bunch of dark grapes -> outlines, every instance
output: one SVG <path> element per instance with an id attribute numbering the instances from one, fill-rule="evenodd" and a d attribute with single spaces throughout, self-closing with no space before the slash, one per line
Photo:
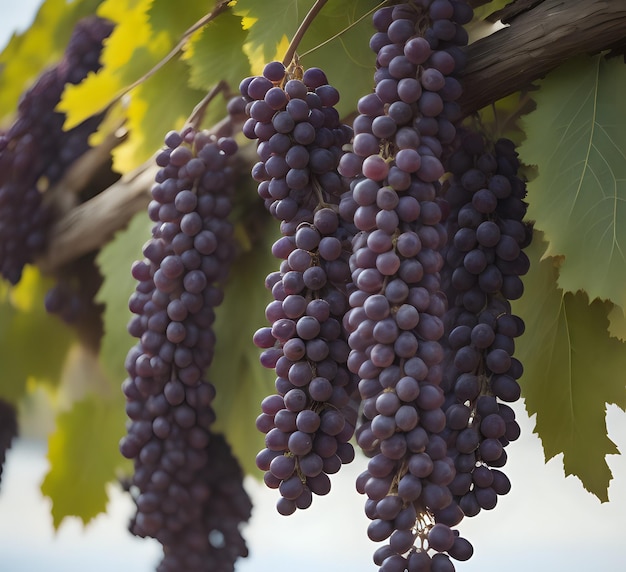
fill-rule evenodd
<path id="1" fill-rule="evenodd" d="M 329 474 L 336 473 L 343 464 L 353 461 L 355 451 L 350 443 L 356 420 L 356 407 L 352 399 L 357 386 L 346 365 L 349 349 L 341 322 L 347 308 L 347 287 L 350 277 L 348 262 L 351 231 L 339 220 L 337 203 L 344 188 L 337 170 L 343 145 L 350 141 L 351 129 L 341 125 L 335 106 L 339 99 L 338 91 L 329 84 L 323 71 L 314 67 L 304 71 L 297 66 L 288 73 L 279 61 L 266 64 L 263 76 L 245 79 L 240 86 L 249 118 L 243 128 L 245 136 L 258 140 L 257 150 L 260 161 L 253 167 L 252 175 L 258 182 L 258 192 L 271 214 L 281 222 L 282 237 L 273 245 L 273 254 L 282 261 L 279 270 L 268 275 L 265 286 L 272 291 L 273 301 L 267 306 L 266 316 L 271 325 L 257 331 L 253 341 L 263 349 L 261 364 L 276 371 L 276 393 L 263 400 L 256 427 L 265 434 L 265 448 L 257 456 L 257 466 L 265 472 L 265 484 L 280 491 L 277 510 L 285 515 L 310 506 L 313 494 L 324 495 L 330 491 Z"/>
<path id="2" fill-rule="evenodd" d="M 77 84 L 91 72 L 97 71 L 100 67 L 99 59 L 104 39 L 112 33 L 113 25 L 110 21 L 94 16 L 78 21 L 61 62 L 43 73 L 31 88 L 21 96 L 15 122 L 0 138 L 0 272 L 4 278 L 13 284 L 19 283 L 24 265 L 29 263 L 44 250 L 47 232 L 53 217 L 50 206 L 42 201 L 45 191 L 60 180 L 69 166 L 89 148 L 88 138 L 96 129 L 102 118 L 100 114 L 67 131 L 62 130 L 66 115 L 55 111 L 66 84 Z"/>
<path id="3" fill-rule="evenodd" d="M 164 546 L 164 556 L 159 571 L 233 571 L 236 557 L 248 555 L 238 526 L 249 519 L 251 506 L 242 484 L 242 474 L 222 438 L 212 433 L 214 386 L 205 379 L 205 373 L 212 360 L 215 342 L 212 326 L 215 316 L 214 308 L 222 302 L 224 284 L 234 253 L 233 226 L 227 219 L 231 210 L 234 172 L 228 161 L 238 148 L 233 139 L 216 137 L 190 128 L 180 133 L 171 131 L 165 138 L 166 147 L 157 157 L 158 171 L 147 213 L 154 222 L 153 235 L 143 248 L 144 260 L 133 264 L 132 274 L 138 283 L 128 305 L 135 315 L 129 324 L 129 333 L 140 340 L 128 354 L 126 365 L 129 376 L 123 385 L 130 421 L 127 434 L 119 445 L 123 455 L 134 460 L 135 470 L 130 488 L 138 508 L 130 528 L 135 535 L 155 537 Z"/>
<path id="4" fill-rule="evenodd" d="M 531 241 L 531 226 L 523 221 L 526 212 L 525 183 L 517 174 L 520 165 L 512 141 L 501 139 L 490 145 L 479 133 L 469 131 L 462 133 L 460 148 L 450 156 L 449 167 L 454 176 L 446 195 L 451 208 L 447 223 L 451 239 L 446 252 L 449 307 L 446 317 L 446 350 L 448 354 L 444 385 L 446 392 L 447 441 L 452 448 L 450 454 L 458 472 L 450 487 L 455 501 L 468 517 L 496 507 L 498 496 L 508 493 L 511 485 L 505 474 L 499 470 L 507 462 L 506 445 L 519 437 L 520 431 L 513 409 L 507 403 L 518 401 L 520 394 L 519 380 L 523 371 L 521 363 L 514 356 L 514 339 L 525 331 L 523 320 L 512 314 L 509 300 L 519 299 L 524 291 L 521 277 L 529 270 L 529 260 L 523 250 Z"/>
<path id="5" fill-rule="evenodd" d="M 369 538 L 376 542 L 389 541 L 374 553 L 374 561 L 383 571 L 426 570 L 437 572 L 455 570 L 449 556 L 463 560 L 471 556 L 471 545 L 450 528 L 461 520 L 463 513 L 455 504 L 449 486 L 457 473 L 442 433 L 446 430 L 443 334 L 447 301 L 441 282 L 447 233 L 444 224 L 447 208 L 440 181 L 445 171 L 443 163 L 454 143 L 460 112 L 456 101 L 462 90 L 455 76 L 464 64 L 461 48 L 468 41 L 463 25 L 472 19 L 472 10 L 465 2 L 450 0 L 423 0 L 380 9 L 372 16 L 376 31 L 369 44 L 377 54 L 374 92 L 359 99 L 351 153 L 343 155 L 339 171 L 351 179 L 350 190 L 341 200 L 341 214 L 360 231 L 354 238 L 351 266 L 354 289 L 350 295 L 350 310 L 343 321 L 350 334 L 348 368 L 358 375 L 363 422 L 357 430 L 357 442 L 370 458 L 367 469 L 358 478 L 357 489 L 368 496 L 365 512 L 372 521 L 368 529 Z"/>
<path id="6" fill-rule="evenodd" d="M 0 483 L 6 456 L 6 454 L 18 432 L 17 415 L 15 407 L 11 404 L 0 398 Z"/>

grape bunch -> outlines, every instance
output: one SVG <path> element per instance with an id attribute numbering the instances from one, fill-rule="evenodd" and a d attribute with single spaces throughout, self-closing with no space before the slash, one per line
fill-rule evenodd
<path id="1" fill-rule="evenodd" d="M 508 493 L 511 485 L 505 474 L 499 470 L 507 462 L 506 445 L 519 437 L 520 431 L 513 409 L 507 403 L 518 401 L 520 394 L 519 380 L 523 371 L 521 363 L 513 356 L 515 347 L 514 339 L 525 331 L 523 321 L 512 313 L 509 301 L 520 298 L 523 292 L 521 277 L 529 270 L 529 260 L 523 250 L 531 241 L 532 227 L 522 221 L 526 212 L 524 181 L 517 174 L 520 165 L 512 141 L 501 139 L 490 145 L 478 132 L 466 131 L 460 136 L 461 146 L 450 156 L 449 167 L 454 177 L 446 194 L 451 208 L 447 223 L 451 239 L 446 252 L 446 290 L 450 306 L 445 319 L 447 363 L 444 384 L 447 396 L 447 440 L 452 446 L 457 475 L 449 487 L 466 517 L 496 507 L 498 496 Z"/>
<path id="2" fill-rule="evenodd" d="M 6 453 L 11 446 L 13 439 L 17 436 L 18 432 L 17 413 L 15 407 L 11 404 L 0 398 L 0 483 L 6 457 Z"/>
<path id="3" fill-rule="evenodd" d="M 215 309 L 222 301 L 224 284 L 235 250 L 233 227 L 227 218 L 231 210 L 234 172 L 228 161 L 238 148 L 234 140 L 190 128 L 180 132 L 169 132 L 165 138 L 166 148 L 156 156 L 159 167 L 147 212 L 154 223 L 152 237 L 143 248 L 144 260 L 135 263 L 131 269 L 137 285 L 128 305 L 135 315 L 128 325 L 129 333 L 140 340 L 128 353 L 126 365 L 129 376 L 123 384 L 129 422 L 127 434 L 120 443 L 121 454 L 135 462 L 131 486 L 138 509 L 130 527 L 134 535 L 155 537 L 164 546 L 164 556 L 159 571 L 233 571 L 236 557 L 248 555 L 245 543 L 239 532 L 239 525 L 250 517 L 251 504 L 242 485 L 242 474 L 222 437 L 212 433 L 214 386 L 205 379 L 205 373 L 212 360 L 215 344 L 213 328 Z"/>
<path id="4" fill-rule="evenodd" d="M 444 223 L 448 208 L 440 180 L 446 171 L 444 165 L 456 139 L 456 125 L 461 115 L 456 101 L 462 90 L 455 76 L 464 64 L 460 48 L 468 42 L 463 26 L 472 18 L 472 9 L 464 2 L 437 0 L 402 3 L 376 11 L 372 19 L 376 30 L 369 45 L 377 54 L 374 92 L 359 99 L 352 150 L 341 158 L 340 173 L 351 178 L 350 191 L 341 198 L 340 213 L 359 230 L 354 239 L 350 262 L 354 289 L 349 296 L 350 309 L 344 320 L 351 350 L 347 365 L 358 377 L 363 421 L 357 430 L 357 443 L 370 458 L 367 468 L 357 479 L 357 490 L 367 495 L 365 511 L 371 521 L 367 533 L 374 542 L 389 541 L 375 552 L 374 560 L 381 570 L 455 570 L 449 556 L 463 561 L 471 556 L 472 546 L 451 529 L 464 517 L 449 488 L 457 472 L 442 433 L 446 430 L 446 394 L 442 383 L 445 365 L 444 322 L 448 302 L 441 282 L 445 259 L 442 253 L 448 238 Z"/>
<path id="5" fill-rule="evenodd" d="M 273 246 L 273 254 L 281 260 L 280 270 L 267 275 L 266 284 L 273 297 L 265 312 L 271 326 L 258 329 L 254 337 L 255 344 L 264 350 L 260 357 L 262 365 L 276 370 L 276 393 L 263 400 L 256 427 L 265 434 L 265 447 L 257 456 L 257 466 L 265 472 L 265 484 L 280 491 L 277 509 L 283 515 L 311 505 L 313 494 L 324 495 L 330 491 L 329 474 L 337 473 L 342 464 L 353 461 L 355 451 L 350 443 L 356 420 L 356 405 L 352 400 L 357 384 L 345 365 L 349 350 L 342 325 L 343 316 L 347 308 L 347 287 L 350 277 L 348 262 L 351 231 L 339 218 L 337 204 L 344 187 L 337 170 L 343 145 L 350 140 L 351 130 L 341 125 L 335 107 L 340 95 L 328 82 L 322 70 L 313 67 L 303 72 L 298 66 L 288 72 L 279 61 L 265 65 L 263 76 L 247 78 L 240 85 L 249 118 L 243 126 L 243 134 L 258 141 L 257 150 L 260 161 L 252 168 L 252 175 L 258 182 L 258 191 L 270 213 L 281 222 L 282 235 Z"/>
<path id="6" fill-rule="evenodd" d="M 102 115 L 92 117 L 68 131 L 63 131 L 65 114 L 54 111 L 66 84 L 76 84 L 100 68 L 99 60 L 103 42 L 113 31 L 113 23 L 93 15 L 78 22 L 67 46 L 62 60 L 58 65 L 43 72 L 34 85 L 23 94 L 19 102 L 16 119 L 7 132 L 0 136 L 0 272 L 4 278 L 13 284 L 19 283 L 24 265 L 30 262 L 44 250 L 47 232 L 53 216 L 50 205 L 43 203 L 43 195 L 47 189 L 59 181 L 69 166 L 89 148 L 88 138 L 99 126 Z"/>

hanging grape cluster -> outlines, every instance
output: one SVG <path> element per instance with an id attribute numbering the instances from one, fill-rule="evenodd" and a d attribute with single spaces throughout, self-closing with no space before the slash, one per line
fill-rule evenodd
<path id="1" fill-rule="evenodd" d="M 45 191 L 58 182 L 71 164 L 89 149 L 88 138 L 97 128 L 103 116 L 93 116 L 68 131 L 62 130 L 66 115 L 55 110 L 66 84 L 79 84 L 89 73 L 99 70 L 103 42 L 113 31 L 113 22 L 94 16 L 79 21 L 73 32 L 60 63 L 44 72 L 20 98 L 16 119 L 5 134 L 0 135 L 0 274 L 13 285 L 19 282 L 24 267 L 45 249 L 47 235 L 53 216 L 50 205 L 43 201 Z M 64 309 L 60 301 L 51 305 L 51 310 L 61 313 Z"/>
<path id="2" fill-rule="evenodd" d="M 154 222 L 152 237 L 143 248 L 144 259 L 133 264 L 132 274 L 138 283 L 129 303 L 130 310 L 135 314 L 128 327 L 130 334 L 139 340 L 127 355 L 126 366 L 129 375 L 123 385 L 129 422 L 127 434 L 120 444 L 121 454 L 134 461 L 134 472 L 130 486 L 137 509 L 130 528 L 135 535 L 155 537 L 163 546 L 164 556 L 159 572 L 190 571 L 233 571 L 236 558 L 247 555 L 247 549 L 238 527 L 250 517 L 251 505 L 242 483 L 243 475 L 224 438 L 211 431 L 215 416 L 211 406 L 216 388 L 204 377 L 214 355 L 215 337 L 212 327 L 216 308 L 222 301 L 224 284 L 235 253 L 232 225 L 227 219 L 232 207 L 234 173 L 229 160 L 237 152 L 237 143 L 230 137 L 218 138 L 207 132 L 190 128 L 180 132 L 169 132 L 165 139 L 166 147 L 155 157 L 160 169 L 157 173 L 147 214 Z"/>
<path id="3" fill-rule="evenodd" d="M 354 443 L 367 460 L 355 487 L 365 498 L 368 537 L 378 544 L 372 561 L 384 572 L 450 572 L 474 550 L 457 528 L 463 519 L 493 508 L 511 486 L 504 472 L 507 445 L 521 432 L 510 404 L 519 399 L 522 365 L 515 357 L 515 339 L 525 331 L 522 319 L 512 313 L 510 302 L 522 296 L 532 230 L 526 222 L 525 186 L 513 143 L 504 139 L 493 141 L 463 122 L 459 99 L 472 8 L 467 0 L 409 0 L 375 10 L 370 47 L 375 55 L 372 91 L 356 102 L 357 115 L 345 125 L 336 109 L 340 94 L 320 68 L 304 68 L 298 60 L 267 63 L 261 75 L 245 78 L 228 105 L 231 123 L 242 123 L 242 136 L 254 142 L 257 160 L 250 171 L 259 197 L 281 232 L 271 249 L 277 263 L 263 283 L 272 298 L 252 340 L 260 350 L 260 364 L 275 373 L 275 391 L 262 400 L 256 423 L 266 442 L 255 458 L 267 487 L 278 490 L 277 511 L 285 516 L 310 506 L 315 496 L 331 492 L 331 476 L 355 459 Z M 237 247 L 230 216 L 234 196 L 236 140 L 190 126 L 166 134 L 147 211 L 154 229 L 131 273 L 137 286 L 128 303 L 133 316 L 127 330 L 138 341 L 126 358 L 127 378 L 122 385 L 129 421 L 119 449 L 135 466 L 127 488 L 137 508 L 129 526 L 134 535 L 156 538 L 164 548 L 158 571 L 231 571 L 248 550 L 240 529 L 252 513 L 240 467 L 225 437 L 214 432 L 216 387 L 207 379 L 215 350 L 214 319 Z M 1 274 L 14 284 L 20 279 L 22 268 L 42 251 L 52 216 L 42 193 L 61 179 L 70 164 L 86 150 L 87 138 L 103 118 L 98 115 L 70 131 L 62 132 L 63 115 L 53 111 L 66 84 L 79 82 L 97 68 L 102 43 L 113 28 L 106 20 L 92 19 L 79 24 L 60 65 L 46 72 L 23 98 L 16 123 L 0 137 L 0 202 Z M 47 296 L 48 309 L 70 316 L 59 287 Z"/>
<path id="4" fill-rule="evenodd" d="M 339 99 L 318 68 L 302 71 L 302 81 L 287 74 L 279 62 L 268 63 L 262 77 L 244 79 L 241 88 L 248 116 L 243 133 L 256 141 L 260 161 L 251 170 L 267 208 L 281 223 L 282 236 L 272 250 L 284 263 L 265 280 L 274 297 L 265 314 L 272 325 L 258 330 L 253 341 L 263 349 L 261 364 L 275 368 L 277 394 L 264 399 L 256 426 L 266 434 L 266 448 L 256 457 L 268 486 L 279 489 L 278 511 L 284 515 L 308 506 L 329 461 L 318 442 L 325 430 L 318 392 L 319 368 L 311 341 L 324 350 L 333 342 L 318 322 L 310 332 L 307 324 L 320 321 L 309 305 L 333 302 L 335 293 L 321 290 L 305 277 L 319 273 L 323 286 L 329 282 L 322 242 L 329 236 L 317 226 L 314 215 L 331 210 L 338 218 L 332 229 L 342 229 L 335 245 L 350 269 L 339 274 L 337 284 L 348 300 L 341 313 L 331 314 L 350 350 L 334 378 L 324 374 L 329 404 L 341 410 L 332 400 L 331 385 L 346 386 L 346 374 L 359 389 L 350 401 L 360 402 L 355 441 L 370 460 L 355 485 L 366 496 L 365 513 L 371 520 L 367 533 L 371 540 L 384 543 L 373 554 L 380 571 L 454 571 L 453 560 L 467 560 L 473 553 L 472 545 L 454 528 L 465 518 L 496 507 L 497 497 L 508 492 L 511 484 L 501 469 L 506 462 L 505 446 L 520 435 L 510 403 L 518 400 L 521 365 L 514 357 L 514 339 L 523 332 L 523 320 L 512 314 L 509 301 L 521 297 L 528 260 L 522 249 L 530 244 L 531 228 L 523 222 L 525 188 L 512 142 L 503 140 L 492 143 L 468 128 L 459 128 L 462 115 L 457 101 L 463 91 L 458 76 L 464 65 L 465 28 L 474 13 L 465 0 L 422 0 L 381 8 L 372 15 L 375 30 L 369 45 L 376 54 L 375 89 L 358 101 L 350 145 L 336 129 L 335 145 L 343 149 L 323 169 L 317 166 L 320 141 L 333 139 L 315 132 L 336 126 L 336 115 L 327 109 Z M 314 175 L 328 176 L 326 184 Z"/>
<path id="5" fill-rule="evenodd" d="M 350 276 L 348 261 L 351 234 L 339 217 L 337 204 L 344 185 L 337 171 L 343 148 L 350 140 L 353 131 L 340 123 L 334 105 L 340 100 L 337 90 L 329 84 L 324 73 L 316 68 L 286 70 L 279 61 L 266 65 L 262 76 L 248 78 L 241 83 L 241 90 L 249 117 L 243 128 L 245 136 L 256 140 L 259 160 L 251 172 L 258 183 L 258 191 L 270 213 L 281 222 L 282 237 L 273 245 L 273 254 L 282 261 L 279 270 L 268 275 L 266 285 L 273 297 L 265 312 L 272 326 L 259 329 L 253 340 L 264 350 L 260 363 L 276 371 L 276 393 L 263 401 L 257 427 L 266 434 L 265 447 L 257 457 L 257 466 L 265 472 L 265 484 L 280 491 L 277 509 L 284 515 L 310 506 L 313 494 L 324 495 L 330 491 L 330 476 L 355 457 L 350 442 L 356 421 L 356 410 L 352 399 L 356 389 L 355 380 L 346 366 L 349 349 L 342 327 L 342 320 L 347 308 L 347 286 Z"/>

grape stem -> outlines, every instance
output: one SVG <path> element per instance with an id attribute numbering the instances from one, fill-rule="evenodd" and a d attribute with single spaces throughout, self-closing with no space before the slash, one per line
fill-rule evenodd
<path id="1" fill-rule="evenodd" d="M 186 123 L 197 129 L 202 121 L 206 112 L 206 110 L 210 102 L 221 92 L 227 93 L 228 89 L 228 86 L 226 82 L 222 80 L 216 84 L 198 104 L 194 108 Z"/>
<path id="2" fill-rule="evenodd" d="M 348 26 L 329 38 L 323 42 L 301 54 L 300 55 L 300 59 L 308 55 L 317 50 L 336 39 L 352 28 L 359 23 L 364 19 L 372 14 L 390 1 L 391 0 L 383 0 L 382 2 L 362 15 Z"/>
<path id="3" fill-rule="evenodd" d="M 301 23 L 291 41 L 283 59 L 283 66 L 288 67 L 293 59 L 299 44 L 308 29 L 321 10 L 327 2 L 327 0 L 316 0 L 315 4 L 311 8 Z"/>

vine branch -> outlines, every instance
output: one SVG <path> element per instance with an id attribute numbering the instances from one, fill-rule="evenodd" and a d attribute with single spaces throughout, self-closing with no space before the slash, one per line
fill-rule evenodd
<path id="1" fill-rule="evenodd" d="M 626 37 L 626 3 L 610 0 L 544 0 L 538 4 L 510 19 L 510 25 L 470 45 L 466 50 L 467 64 L 462 76 L 464 92 L 460 102 L 464 116 L 526 87 L 572 57 L 588 53 L 595 53 L 613 48 L 622 43 Z"/>
<path id="2" fill-rule="evenodd" d="M 468 115 L 508 95 L 528 88 L 530 84 L 567 60 L 578 55 L 609 50 L 624 44 L 626 36 L 626 2 L 610 0 L 543 0 L 531 8 L 511 16 L 509 26 L 475 42 L 467 47 L 468 62 L 462 77 L 464 92 L 460 104 L 464 115 Z M 52 229 L 47 252 L 37 262 L 42 270 L 51 271 L 105 244 L 117 230 L 125 227 L 135 213 L 145 208 L 149 201 L 149 189 L 154 177 L 155 169 L 152 159 L 137 170 L 127 175 L 92 199 L 72 209 L 60 218 Z M 226 117 L 220 128 L 226 132 L 233 127 Z M 313 8 L 318 14 L 326 0 L 318 0 Z M 229 2 L 223 1 L 215 9 L 225 9 Z M 294 52 L 297 46 L 296 34 L 292 42 Z M 300 27 L 309 20 L 310 11 Z M 476 0 L 473 5 L 478 5 L 483 0 Z"/>
<path id="3" fill-rule="evenodd" d="M 287 68 L 291 63 L 296 52 L 298 46 L 311 24 L 327 2 L 327 0 L 316 0 L 316 1 L 303 20 L 298 28 L 291 41 L 285 54 L 283 61 L 283 65 Z"/>

